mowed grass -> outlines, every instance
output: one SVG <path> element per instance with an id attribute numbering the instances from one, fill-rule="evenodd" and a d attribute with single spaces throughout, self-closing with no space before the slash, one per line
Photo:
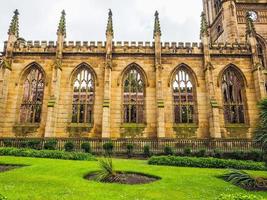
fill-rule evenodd
<path id="1" fill-rule="evenodd" d="M 0 174 L 0 193 L 8 197 L 9 200 L 213 200 L 222 193 L 245 193 L 247 192 L 220 179 L 216 178 L 216 176 L 223 174 L 226 170 L 214 169 L 182 168 L 177 167 L 157 166 L 147 165 L 147 161 L 133 160 L 127 160 L 115 159 L 114 164 L 117 170 L 133 171 L 147 173 L 153 175 L 159 176 L 163 179 L 153 183 L 140 185 L 131 185 L 109 184 L 99 183 L 83 179 L 83 176 L 92 171 L 98 170 L 98 162 L 94 161 L 76 161 L 60 160 L 13 157 L 0 157 L 0 162 L 8 164 L 23 164 L 28 166 L 1 173 Z M 250 192 L 256 195 L 267 198 L 267 192 Z M 267 172 L 250 172 L 254 174 L 267 176 Z"/>

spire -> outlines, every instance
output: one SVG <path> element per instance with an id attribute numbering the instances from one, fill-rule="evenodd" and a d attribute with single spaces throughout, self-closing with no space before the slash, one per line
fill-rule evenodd
<path id="1" fill-rule="evenodd" d="M 254 25 L 253 20 L 251 17 L 251 14 L 248 12 L 247 11 L 246 18 L 246 35 L 249 36 L 255 36 L 256 32 Z"/>
<path id="2" fill-rule="evenodd" d="M 157 34 L 160 36 L 161 36 L 161 30 L 160 26 L 159 15 L 158 11 L 155 12 L 155 16 L 154 31 L 154 39 Z"/>
<path id="3" fill-rule="evenodd" d="M 61 13 L 61 16 L 57 31 L 57 34 L 62 34 L 65 38 L 66 36 L 66 20 L 65 18 L 66 14 L 64 9 Z"/>
<path id="4" fill-rule="evenodd" d="M 106 31 L 106 35 L 111 34 L 112 38 L 114 35 L 113 28 L 112 13 L 111 9 L 109 9 L 108 17 L 108 21 Z"/>
<path id="5" fill-rule="evenodd" d="M 200 36 L 201 38 L 205 36 L 209 36 L 208 28 L 208 24 L 205 13 L 203 12 L 202 11 L 201 18 L 201 23 Z"/>
<path id="6" fill-rule="evenodd" d="M 14 11 L 14 15 L 11 22 L 8 32 L 9 35 L 15 35 L 18 39 L 19 35 L 19 19 L 18 17 L 19 13 L 17 9 Z"/>

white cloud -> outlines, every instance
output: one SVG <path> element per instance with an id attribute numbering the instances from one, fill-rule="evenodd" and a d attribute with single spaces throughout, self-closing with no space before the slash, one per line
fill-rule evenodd
<path id="1" fill-rule="evenodd" d="M 56 40 L 56 32 L 61 10 L 65 8 L 67 15 L 67 40 L 86 40 L 90 41 L 101 40 L 105 40 L 105 30 L 106 26 L 108 9 L 111 8 L 113 12 L 114 29 L 115 35 L 115 40 L 120 41 L 153 41 L 153 23 L 155 10 L 159 10 L 162 30 L 162 37 L 164 41 L 199 41 L 199 33 L 200 15 L 202 8 L 202 0 L 188 0 L 184 1 L 172 0 L 85 0 L 48 0 L 44 1 L 28 0 L 10 0 L 1 2 L 0 13 L 0 48 L 2 48 L 3 41 L 7 39 L 7 30 L 14 11 L 17 7 L 20 12 L 20 35 L 27 40 Z"/>

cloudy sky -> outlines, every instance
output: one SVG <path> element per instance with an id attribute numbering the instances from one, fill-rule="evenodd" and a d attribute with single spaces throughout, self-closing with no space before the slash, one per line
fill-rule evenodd
<path id="1" fill-rule="evenodd" d="M 74 0 L 6 0 L 2 0 L 0 10 L 0 48 L 2 49 L 3 41 L 7 39 L 7 30 L 14 11 L 17 7 L 20 13 L 20 36 L 28 40 L 56 40 L 56 32 L 61 10 L 65 9 L 67 16 L 67 40 L 82 41 L 100 41 L 105 39 L 105 30 L 107 19 L 108 9 L 111 8 L 113 13 L 113 20 L 115 36 L 116 41 L 153 41 L 153 23 L 155 10 L 159 10 L 162 33 L 162 41 L 179 41 L 188 42 L 199 41 L 199 33 L 200 15 L 202 8 L 202 0 L 187 0 L 183 1 L 179 0 Z"/>

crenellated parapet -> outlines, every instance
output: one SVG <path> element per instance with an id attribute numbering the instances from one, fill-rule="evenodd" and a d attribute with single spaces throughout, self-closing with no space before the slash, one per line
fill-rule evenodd
<path id="1" fill-rule="evenodd" d="M 226 54 L 234 54 L 238 55 L 242 54 L 247 55 L 251 55 L 251 49 L 249 44 L 245 43 L 212 43 L 210 46 L 210 53 L 213 54 L 221 54 L 219 55 Z"/>
<path id="2" fill-rule="evenodd" d="M 114 54 L 155 54 L 155 43 L 147 41 L 146 42 L 138 41 L 117 41 L 113 42 L 113 46 L 112 50 Z M 81 53 L 106 54 L 106 42 L 100 41 L 65 41 L 63 47 L 63 53 Z M 20 41 L 15 43 L 14 50 L 15 53 L 56 53 L 57 46 L 55 41 Z M 203 44 L 194 42 L 195 43 L 183 42 L 161 42 L 162 50 L 162 54 L 174 54 L 172 55 L 187 54 L 191 55 L 198 54 L 203 54 Z M 213 43 L 209 46 L 211 54 L 251 54 L 251 49 L 249 44 L 245 43 Z M 5 49 L 8 42 L 5 42 Z"/>
<path id="3" fill-rule="evenodd" d="M 162 54 L 203 54 L 203 52 L 202 43 L 193 43 L 185 42 L 187 43 L 179 42 L 166 42 L 162 44 Z"/>

